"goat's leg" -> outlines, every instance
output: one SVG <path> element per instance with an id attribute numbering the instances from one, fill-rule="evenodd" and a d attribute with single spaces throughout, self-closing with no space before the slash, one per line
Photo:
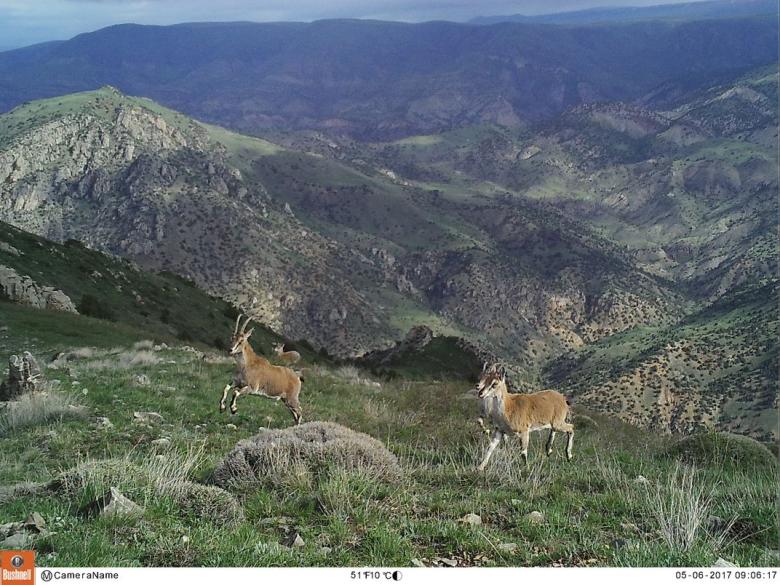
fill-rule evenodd
<path id="1" fill-rule="evenodd" d="M 552 451 L 553 443 L 555 438 L 556 432 L 552 427 L 550 431 L 546 445 L 546 453 L 548 457 L 551 455 Z"/>
<path id="2" fill-rule="evenodd" d="M 233 394 L 230 406 L 230 411 L 233 416 L 237 413 L 237 408 L 236 404 L 238 397 L 250 390 L 249 386 L 245 386 L 241 388 L 234 388 Z"/>
<path id="3" fill-rule="evenodd" d="M 232 384 L 227 384 L 223 390 L 222 396 L 219 405 L 219 411 L 223 413 L 226 409 L 226 403 L 228 394 L 233 386 Z"/>
<path id="4" fill-rule="evenodd" d="M 485 456 L 478 468 L 479 471 L 483 471 L 487 464 L 495 449 L 501 441 L 503 434 L 501 431 L 496 430 L 493 435 L 489 447 Z"/>
<path id="5" fill-rule="evenodd" d="M 530 430 L 526 428 L 526 430 L 520 433 L 521 443 L 521 454 L 526 465 L 528 462 L 528 450 L 530 434 Z"/>
<path id="6" fill-rule="evenodd" d="M 564 422 L 558 424 L 555 429 L 555 430 L 567 433 L 566 453 L 567 459 L 571 460 L 573 455 L 572 454 L 573 439 L 574 429 L 573 425 Z"/>
<path id="7" fill-rule="evenodd" d="M 290 411 L 294 419 L 295 425 L 299 425 L 301 423 L 302 415 L 302 411 L 297 397 L 289 399 L 284 399 L 284 403 Z"/>

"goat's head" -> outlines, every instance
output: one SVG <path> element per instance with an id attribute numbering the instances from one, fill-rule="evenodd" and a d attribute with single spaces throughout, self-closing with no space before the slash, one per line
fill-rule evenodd
<path id="1" fill-rule="evenodd" d="M 231 345 L 230 354 L 235 355 L 241 353 L 243 350 L 254 330 L 254 328 L 250 328 L 247 332 L 246 328 L 251 320 L 251 317 L 247 317 L 243 324 L 241 324 L 242 314 L 239 314 L 234 330 Z"/>
<path id="2" fill-rule="evenodd" d="M 506 383 L 506 374 L 504 368 L 496 364 L 489 365 L 485 363 L 479 380 L 476 388 L 479 398 L 485 398 L 497 394 Z"/>
<path id="3" fill-rule="evenodd" d="M 273 349 L 275 353 L 279 354 L 283 353 L 284 349 L 284 343 L 277 343 L 273 345 Z"/>

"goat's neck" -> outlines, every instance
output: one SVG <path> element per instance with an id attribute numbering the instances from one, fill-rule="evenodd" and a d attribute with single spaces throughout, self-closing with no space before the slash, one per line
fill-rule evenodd
<path id="1" fill-rule="evenodd" d="M 503 411 L 505 405 L 508 401 L 507 398 L 509 395 L 507 384 L 504 382 L 499 384 L 498 393 L 497 391 L 495 395 L 495 399 L 500 409 Z"/>
<path id="2" fill-rule="evenodd" d="M 251 346 L 248 342 L 243 344 L 242 351 L 237 355 L 237 359 L 238 363 L 242 366 L 248 363 L 251 363 L 253 359 L 256 355 Z"/>

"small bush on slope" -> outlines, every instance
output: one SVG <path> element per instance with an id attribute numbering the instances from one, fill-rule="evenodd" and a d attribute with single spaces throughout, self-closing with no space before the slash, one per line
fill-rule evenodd
<path id="1" fill-rule="evenodd" d="M 221 487 L 260 484 L 280 484 L 289 481 L 291 475 L 309 474 L 317 478 L 333 470 L 345 470 L 361 472 L 370 477 L 392 481 L 400 479 L 401 469 L 395 456 L 387 450 L 381 442 L 367 435 L 330 422 L 312 422 L 281 430 L 265 431 L 256 436 L 241 442 L 219 463 L 213 473 L 213 481 Z"/>

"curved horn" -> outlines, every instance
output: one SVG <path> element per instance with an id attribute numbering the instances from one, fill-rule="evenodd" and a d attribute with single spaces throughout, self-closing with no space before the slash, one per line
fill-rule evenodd
<path id="1" fill-rule="evenodd" d="M 247 316 L 247 317 L 242 326 L 241 325 L 240 333 L 242 334 L 244 333 L 246 329 L 248 324 L 251 322 L 252 318 L 251 316 Z"/>
<path id="2" fill-rule="evenodd" d="M 242 312 L 241 314 L 240 310 L 235 324 L 233 335 L 235 336 L 238 332 L 240 322 L 242 317 Z"/>

